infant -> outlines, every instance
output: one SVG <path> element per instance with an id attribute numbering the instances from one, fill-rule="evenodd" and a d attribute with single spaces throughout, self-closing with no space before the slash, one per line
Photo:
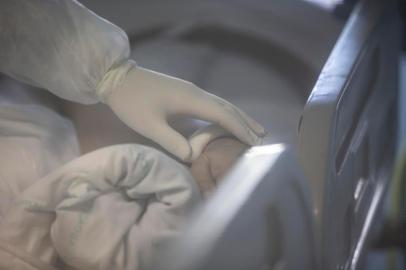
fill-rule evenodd
<path id="1" fill-rule="evenodd" d="M 213 192 L 224 176 L 248 147 L 247 145 L 231 137 L 223 137 L 211 141 L 204 149 L 202 153 L 191 165 L 191 172 L 198 184 L 200 190 L 204 198 L 206 198 Z"/>

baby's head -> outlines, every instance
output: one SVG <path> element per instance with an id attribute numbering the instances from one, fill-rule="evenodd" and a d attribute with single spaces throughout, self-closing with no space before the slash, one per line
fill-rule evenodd
<path id="1" fill-rule="evenodd" d="M 212 193 L 225 175 L 231 168 L 241 155 L 248 147 L 247 145 L 234 138 L 228 137 L 223 137 L 211 141 L 204 149 L 202 153 L 191 165 L 191 172 L 197 182 L 203 197 L 206 197 Z"/>

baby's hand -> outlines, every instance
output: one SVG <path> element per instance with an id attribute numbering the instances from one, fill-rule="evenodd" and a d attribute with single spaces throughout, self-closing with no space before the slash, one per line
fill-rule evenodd
<path id="1" fill-rule="evenodd" d="M 207 197 L 217 186 L 224 176 L 237 160 L 239 157 L 248 147 L 247 145 L 233 138 L 219 138 L 209 143 L 198 158 L 191 164 L 191 172 L 197 182 L 203 197 Z"/>

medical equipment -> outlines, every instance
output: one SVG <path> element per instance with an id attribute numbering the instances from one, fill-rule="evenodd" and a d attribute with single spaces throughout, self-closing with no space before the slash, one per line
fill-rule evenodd
<path id="1" fill-rule="evenodd" d="M 324 269 L 332 269 L 337 266 L 346 269 L 356 269 L 365 250 L 375 218 L 391 176 L 395 156 L 397 124 L 398 58 L 399 45 L 396 6 L 395 1 L 373 1 L 362 1 L 354 11 L 321 74 L 305 107 L 299 133 L 301 161 L 312 190 L 314 202 L 314 209 L 321 241 L 322 264 Z M 307 155 L 314 152 L 310 160 Z"/>
<path id="2" fill-rule="evenodd" d="M 299 155 L 305 178 L 290 176 L 297 168 L 292 159 L 286 164 L 276 162 L 265 169 L 253 153 L 264 151 L 264 160 L 275 158 L 275 152 L 282 156 L 287 155 L 283 150 L 273 151 L 268 149 L 278 149 L 278 145 L 264 146 L 247 153 L 227 178 L 226 182 L 213 201 L 220 200 L 221 196 L 233 193 L 230 186 L 249 185 L 262 181 L 266 191 L 246 188 L 244 195 L 227 195 L 228 201 L 221 206 L 210 201 L 192 223 L 192 228 L 178 244 L 179 248 L 170 259 L 166 258 L 162 265 L 174 265 L 178 269 L 358 269 L 366 248 L 386 188 L 390 180 L 396 142 L 397 112 L 397 21 L 395 3 L 369 0 L 360 2 L 347 23 L 316 84 L 306 104 L 299 126 Z M 277 188 L 274 183 L 291 183 L 292 179 L 309 184 L 312 203 L 311 214 L 305 217 L 292 212 L 302 207 L 301 213 L 306 213 L 305 205 L 288 196 L 280 197 L 274 189 L 281 193 L 288 192 L 295 184 Z M 281 199 L 279 220 L 285 215 L 297 217 L 291 223 L 303 225 L 295 228 L 288 224 L 268 233 L 260 228 L 270 228 L 265 212 L 272 208 L 276 199 Z M 276 241 L 269 237 L 275 231 L 285 240 L 277 248 L 269 249 Z M 295 187 L 296 199 L 306 197 L 306 191 Z M 289 238 L 300 229 L 307 238 Z M 295 244 L 302 247 L 297 252 L 288 248 Z M 314 221 L 314 234 L 310 233 L 313 222 L 305 223 L 306 218 Z M 195 223 L 204 219 L 207 229 Z M 282 263 L 265 263 L 275 257 Z M 306 252 L 306 261 L 300 254 Z M 288 204 L 292 210 L 283 209 Z M 246 179 L 250 184 L 243 182 L 241 178 Z M 314 263 L 310 258 L 317 258 Z M 294 265 L 296 261 L 303 264 Z M 249 167 L 250 158 L 253 164 Z"/>

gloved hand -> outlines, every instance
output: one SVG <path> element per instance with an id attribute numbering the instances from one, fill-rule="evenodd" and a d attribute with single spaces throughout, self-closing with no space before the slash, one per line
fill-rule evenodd
<path id="1" fill-rule="evenodd" d="M 265 134 L 264 128 L 232 104 L 214 95 L 208 93 L 189 82 L 145 69 L 134 65 L 129 71 L 120 87 L 107 95 L 104 100 L 121 120 L 134 130 L 156 142 L 183 161 L 190 161 L 200 153 L 193 153 L 192 148 L 188 140 L 171 127 L 167 121 L 170 116 L 177 115 L 186 115 L 218 124 L 243 142 L 250 145 L 257 145 Z"/>

